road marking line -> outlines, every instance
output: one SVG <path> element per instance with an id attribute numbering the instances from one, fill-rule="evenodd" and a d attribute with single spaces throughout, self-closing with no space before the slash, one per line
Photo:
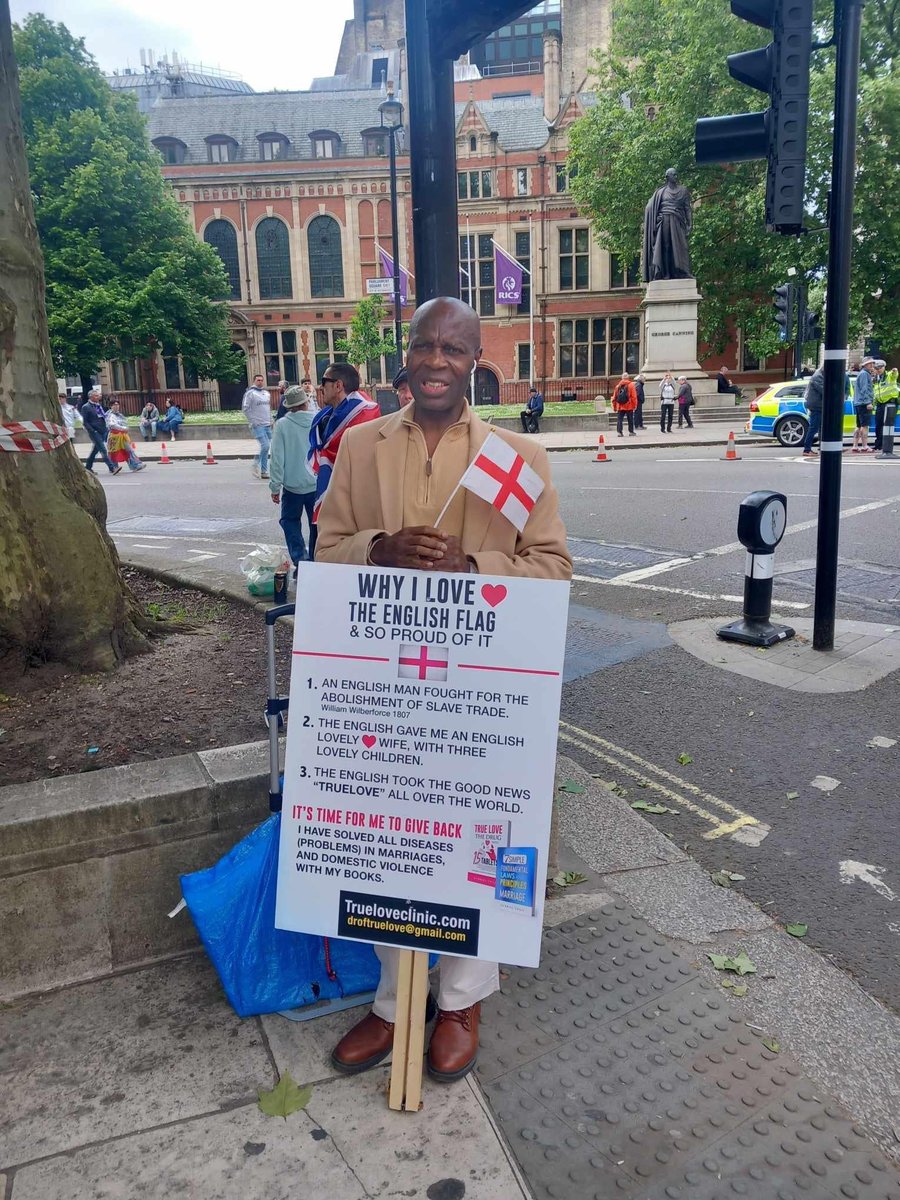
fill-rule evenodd
<path id="1" fill-rule="evenodd" d="M 169 548 L 168 544 L 164 545 L 160 545 L 160 543 L 144 544 L 135 542 L 132 548 L 147 549 L 153 549 L 168 550 Z"/>
<path id="2" fill-rule="evenodd" d="M 657 775 L 685 791 L 733 817 L 746 818 L 745 824 L 758 824 L 756 818 L 713 794 L 677 775 L 636 754 L 602 738 L 566 721 L 559 721 L 560 730 L 566 730 L 572 736 L 583 738 L 609 752 L 627 758 L 652 774 Z"/>
<path id="3" fill-rule="evenodd" d="M 711 840 L 734 833 L 738 830 L 750 825 L 757 825 L 758 823 L 753 817 L 742 817 L 732 822 L 720 825 L 716 829 L 709 831 L 703 835 L 704 839 Z"/>
<path id="4" fill-rule="evenodd" d="M 849 884 L 858 881 L 867 883 L 882 897 L 891 901 L 898 900 L 897 894 L 880 878 L 884 874 L 885 868 L 852 860 L 844 860 L 839 863 L 839 874 L 842 883 Z"/>
<path id="5" fill-rule="evenodd" d="M 743 596 L 723 594 L 711 594 L 688 589 L 669 587 L 644 583 L 621 583 L 617 577 L 612 579 L 604 579 L 593 576 L 573 575 L 571 579 L 575 582 L 582 582 L 599 585 L 631 587 L 635 589 L 708 600 L 723 601 L 743 604 Z M 812 603 L 789 602 L 785 600 L 775 599 L 772 604 L 775 609 L 788 608 L 803 610 L 810 608 Z"/>
<path id="6" fill-rule="evenodd" d="M 625 572 L 613 577 L 614 582 L 621 584 L 627 582 L 637 582 L 669 571 L 693 561 L 693 556 L 676 558 L 649 566 Z"/>

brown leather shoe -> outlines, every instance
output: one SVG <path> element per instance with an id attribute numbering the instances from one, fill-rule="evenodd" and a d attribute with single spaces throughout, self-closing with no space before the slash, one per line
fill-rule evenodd
<path id="1" fill-rule="evenodd" d="M 343 1037 L 331 1054 L 332 1065 L 339 1071 L 346 1074 L 360 1073 L 373 1067 L 385 1059 L 392 1049 L 394 1032 L 394 1024 L 385 1020 L 370 1012 Z M 438 1011 L 433 997 L 429 992 L 426 1003 L 425 1022 L 431 1022 Z"/>
<path id="2" fill-rule="evenodd" d="M 353 1074 L 365 1071 L 377 1065 L 390 1053 L 393 1046 L 394 1024 L 377 1016 L 374 1012 L 370 1012 L 343 1037 L 331 1054 L 332 1065 L 339 1071 L 346 1074 Z"/>
<path id="3" fill-rule="evenodd" d="M 470 1071 L 476 1062 L 479 1045 L 480 1002 L 468 1008 L 454 1011 L 439 1010 L 428 1051 L 427 1064 L 429 1074 L 440 1081 L 449 1082 L 462 1078 Z"/>

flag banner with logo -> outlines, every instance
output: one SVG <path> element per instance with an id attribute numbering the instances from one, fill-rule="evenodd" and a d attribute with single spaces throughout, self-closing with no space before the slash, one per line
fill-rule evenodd
<path id="1" fill-rule="evenodd" d="M 545 485 L 541 478 L 510 445 L 495 433 L 490 433 L 462 478 L 461 485 L 478 495 L 496 508 L 522 533 L 529 516 Z"/>
<path id="2" fill-rule="evenodd" d="M 394 273 L 394 260 L 391 254 L 379 246 L 378 249 L 383 277 L 392 278 Z M 400 277 L 400 298 L 403 305 L 407 305 L 408 295 L 408 281 L 411 275 L 401 265 L 399 273 Z"/>
<path id="3" fill-rule="evenodd" d="M 295 622 L 280 832 L 275 928 L 341 939 L 338 945 L 373 943 L 535 967 L 540 957 L 569 587 L 565 581 L 302 561 L 298 569 L 298 593 L 304 598 L 303 619 Z M 535 614 L 540 613 L 540 636 L 534 636 Z"/>
<path id="4" fill-rule="evenodd" d="M 516 305 L 522 303 L 523 269 L 519 262 L 495 245 L 495 299 L 497 304 Z"/>

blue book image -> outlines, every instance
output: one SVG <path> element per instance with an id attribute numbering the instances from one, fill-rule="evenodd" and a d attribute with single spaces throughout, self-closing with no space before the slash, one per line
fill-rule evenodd
<path id="1" fill-rule="evenodd" d="M 495 899 L 503 903 L 522 909 L 530 910 L 533 914 L 535 910 L 538 854 L 536 847 L 507 847 L 498 847 L 495 890 Z"/>

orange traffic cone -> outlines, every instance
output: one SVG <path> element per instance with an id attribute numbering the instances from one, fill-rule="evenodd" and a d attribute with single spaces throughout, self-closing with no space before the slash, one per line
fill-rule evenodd
<path id="1" fill-rule="evenodd" d="M 162 453 L 160 459 L 158 460 L 161 465 L 168 465 L 172 462 L 167 453 L 167 447 L 165 442 L 162 442 Z"/>
<path id="2" fill-rule="evenodd" d="M 611 461 L 606 452 L 604 435 L 600 433 L 599 438 L 598 451 L 596 457 L 591 461 L 598 462 L 607 462 Z"/>
<path id="3" fill-rule="evenodd" d="M 730 461 L 739 460 L 741 456 L 737 456 L 735 445 L 735 438 L 733 432 L 729 432 L 728 438 L 727 449 L 724 458 L 725 461 Z"/>
<path id="4" fill-rule="evenodd" d="M 213 456 L 211 442 L 207 442 L 207 455 L 205 461 L 205 465 L 217 465 L 215 458 Z"/>

